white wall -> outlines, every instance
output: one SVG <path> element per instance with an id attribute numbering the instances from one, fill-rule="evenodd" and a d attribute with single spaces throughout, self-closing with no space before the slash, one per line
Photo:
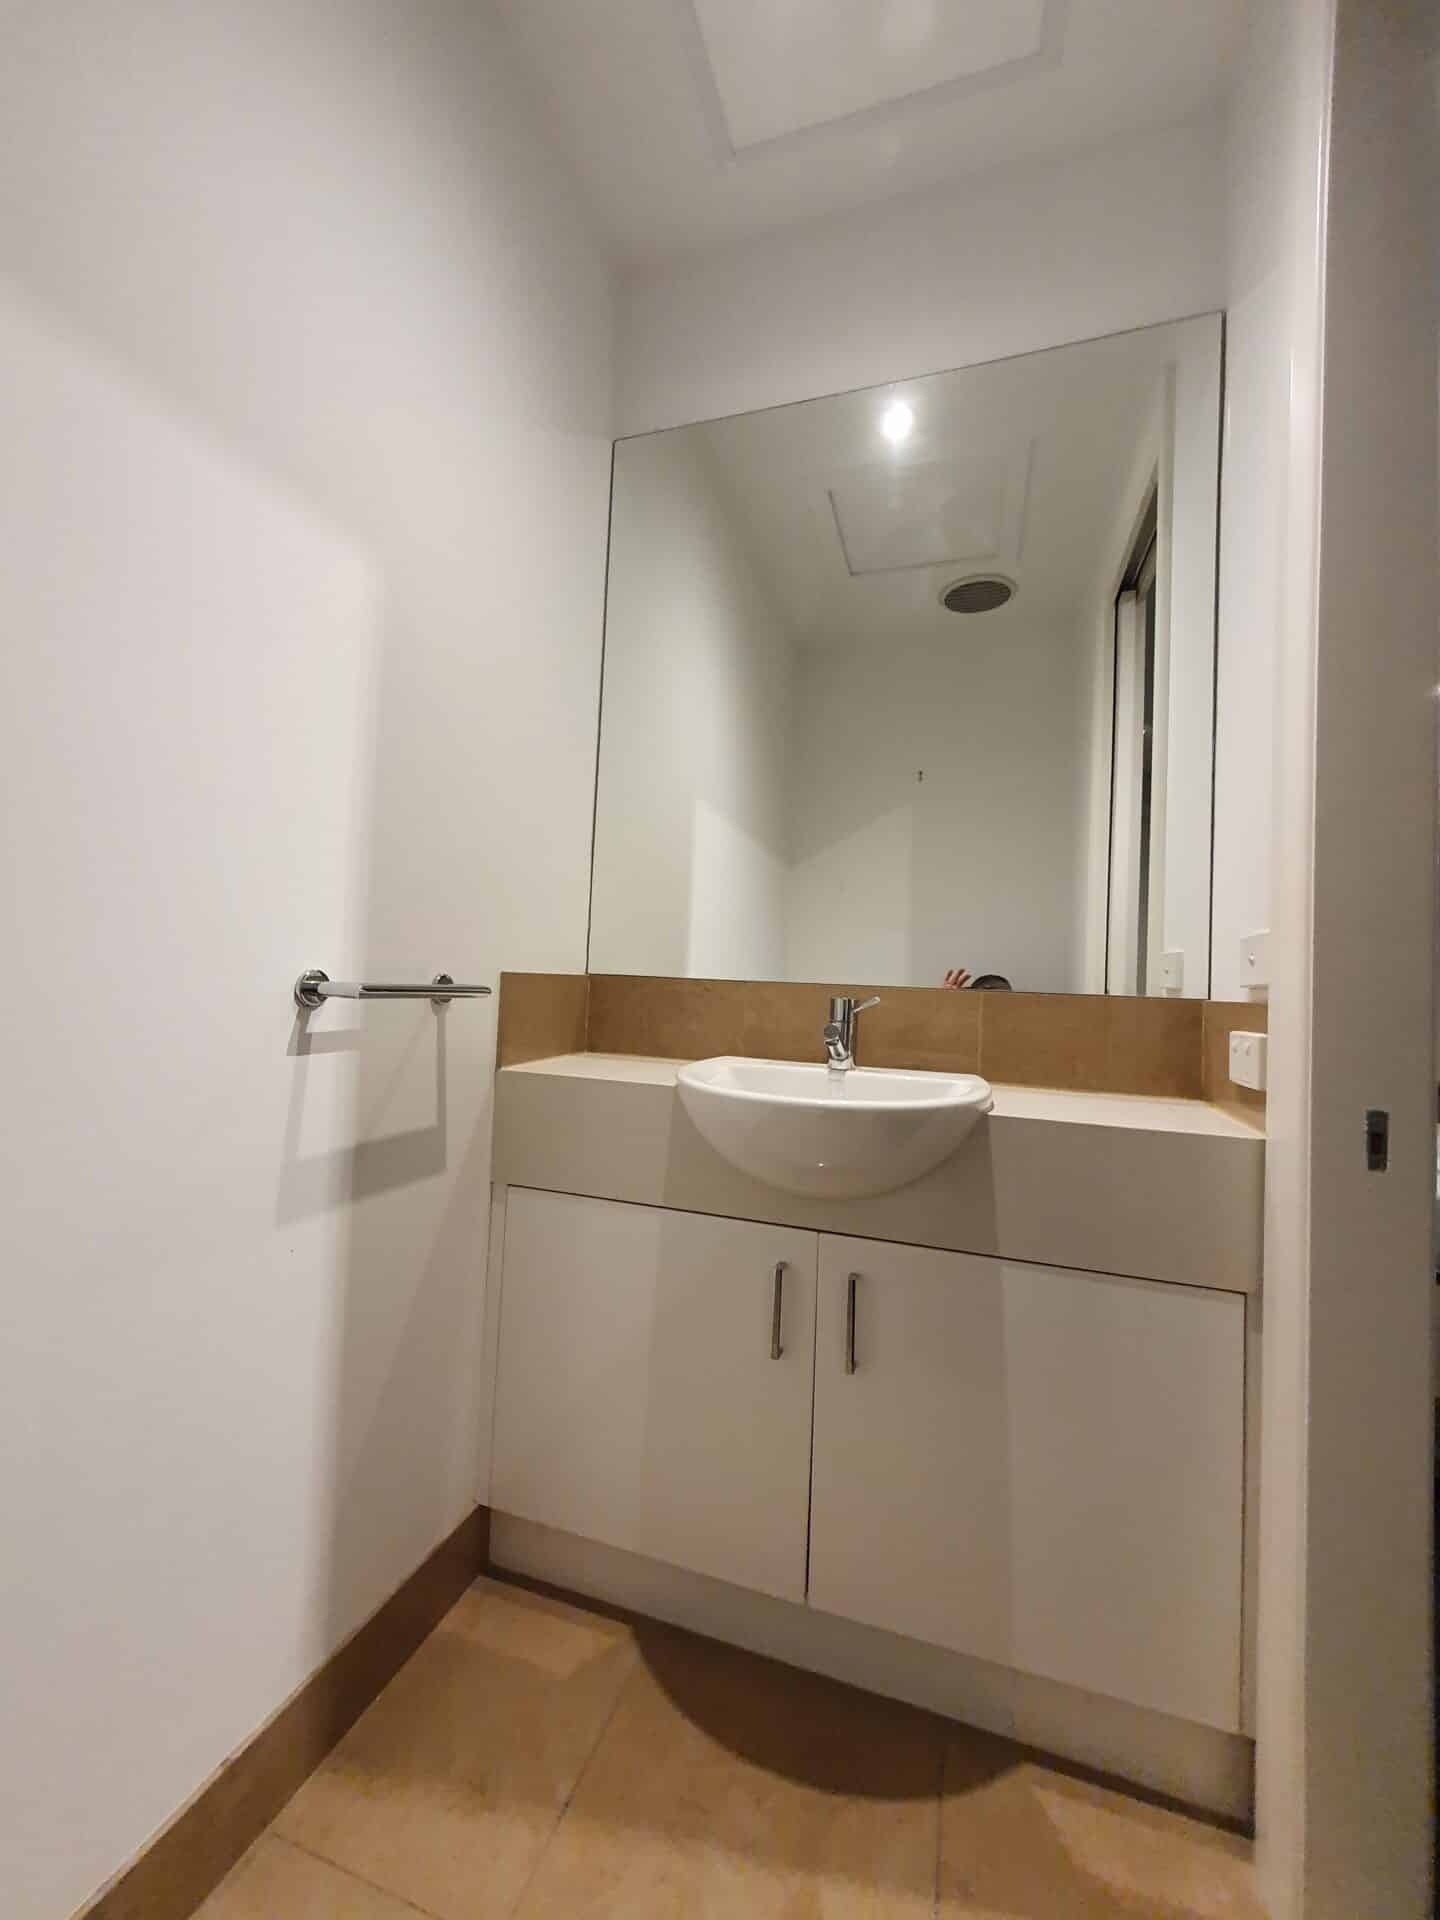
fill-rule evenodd
<path id="1" fill-rule="evenodd" d="M 1209 124 L 1120 139 L 1101 149 L 1049 163 L 979 176 L 956 187 L 797 225 L 785 233 L 628 278 L 622 290 L 617 431 L 633 433 L 932 372 L 1221 308 L 1225 293 L 1225 185 L 1220 128 Z"/>
<path id="2" fill-rule="evenodd" d="M 1217 687 L 1214 938 L 1214 997 L 1243 998 L 1249 980 L 1241 956 L 1241 937 L 1269 928 L 1274 814 L 1274 725 L 1290 401 L 1288 365 L 1293 275 L 1287 226 L 1296 216 L 1287 196 L 1290 89 L 1281 80 L 1279 47 L 1287 30 L 1285 9 L 1257 10 L 1251 57 L 1242 62 L 1240 84 L 1228 135 L 1227 316 L 1221 507 Z"/>
<path id="3" fill-rule="evenodd" d="M 492 977 L 500 967 L 582 967 L 608 458 L 610 286 L 568 181 L 533 135 L 522 87 L 484 7 L 467 0 L 305 0 L 53 0 L 5 7 L 0 84 L 0 677 L 5 1125 L 0 1382 L 0 1492 L 6 1572 L 0 1604 L 0 1905 L 9 1920 L 57 1920 L 119 1866 L 469 1509 L 479 1478 L 477 1361 L 487 1212 L 493 1003 L 337 1008 L 298 1025 L 288 995 L 300 968 Z"/>
<path id="4" fill-rule="evenodd" d="M 1005 974 L 1020 991 L 1073 991 L 1076 985 L 1074 815 L 1080 689 L 1075 635 L 1028 624 L 1017 610 L 970 623 L 957 638 L 938 646 L 807 651 L 801 658 L 791 747 L 791 866 L 787 881 L 786 978 L 941 985 L 948 967 Z"/>
<path id="5" fill-rule="evenodd" d="M 787 623 L 748 552 L 718 472 L 695 436 L 674 433 L 624 442 L 616 450 L 590 964 L 593 971 L 762 979 L 783 978 L 786 835 L 786 743 L 790 715 L 793 645 Z"/>

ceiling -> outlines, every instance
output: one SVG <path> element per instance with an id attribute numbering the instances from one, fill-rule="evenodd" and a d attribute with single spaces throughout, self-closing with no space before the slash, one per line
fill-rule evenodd
<path id="1" fill-rule="evenodd" d="M 811 650 L 935 643 L 1041 625 L 1075 636 L 1097 584 L 1097 562 L 1113 532 L 1150 410 L 1176 349 L 1176 327 L 1159 326 L 964 370 L 674 430 L 699 450 L 724 494 L 751 559 L 780 601 L 798 645 Z M 939 606 L 940 589 L 959 576 L 997 570 L 1019 583 L 1010 606 L 971 621 Z M 914 424 L 901 446 L 891 445 L 880 428 L 886 410 L 897 398 L 911 406 Z M 644 449 L 661 435 L 620 442 L 616 459 Z"/>
<path id="2" fill-rule="evenodd" d="M 499 0 L 514 37 L 532 68 L 620 258 L 638 265 L 1007 164 L 1101 143 L 1116 134 L 1182 122 L 1219 109 L 1235 63 L 1248 0 L 879 0 Z"/>

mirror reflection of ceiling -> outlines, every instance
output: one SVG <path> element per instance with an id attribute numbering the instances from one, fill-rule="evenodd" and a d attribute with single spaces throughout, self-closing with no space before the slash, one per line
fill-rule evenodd
<path id="1" fill-rule="evenodd" d="M 1068 620 L 1093 588 L 1096 561 L 1172 343 L 1166 328 L 1121 335 L 992 365 L 720 421 L 690 430 L 703 444 L 750 554 L 773 588 L 798 646 L 806 650 L 956 639 L 956 621 L 938 602 L 943 587 L 964 573 L 1000 572 L 1019 586 L 1014 601 L 986 617 L 987 634 L 1003 623 Z M 913 420 L 899 445 L 887 440 L 882 421 L 897 399 L 909 408 Z"/>
<path id="2" fill-rule="evenodd" d="M 776 0 L 500 0 L 513 36 L 531 64 L 594 203 L 624 260 L 638 263 L 1011 164 L 1219 112 L 1228 96 L 1247 5 L 1241 0 L 1082 0 Z"/>

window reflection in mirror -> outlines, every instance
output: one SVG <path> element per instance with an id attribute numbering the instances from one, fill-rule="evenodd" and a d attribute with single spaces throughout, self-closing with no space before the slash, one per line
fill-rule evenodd
<path id="1" fill-rule="evenodd" d="M 981 366 L 620 441 L 615 456 L 589 968 L 598 972 L 932 986 L 997 978 L 1023 991 L 1205 994 L 1208 990 L 1215 588 L 1221 322 L 1213 315 Z"/>

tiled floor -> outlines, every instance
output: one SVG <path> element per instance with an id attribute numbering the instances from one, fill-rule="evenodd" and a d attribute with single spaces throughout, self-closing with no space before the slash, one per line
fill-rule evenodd
<path id="1" fill-rule="evenodd" d="M 198 1920 L 539 1920 L 930 1920 L 1260 1920 L 1245 1844 L 1208 1827 L 1042 1768 L 1004 1742 L 736 1651 L 659 1627 L 635 1628 L 505 1585 L 484 1580 L 473 1587 L 202 1909 Z"/>

